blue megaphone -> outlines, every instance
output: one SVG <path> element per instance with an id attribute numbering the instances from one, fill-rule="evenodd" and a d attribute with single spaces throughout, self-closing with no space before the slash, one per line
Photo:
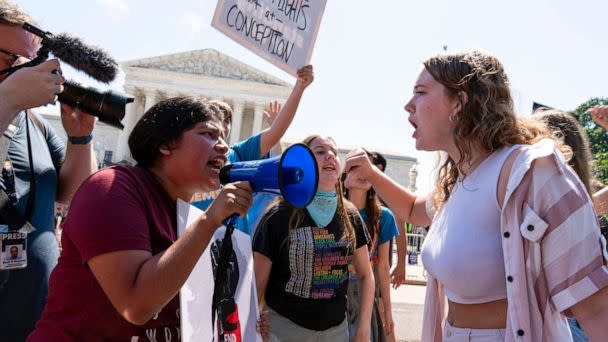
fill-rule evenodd
<path id="1" fill-rule="evenodd" d="M 306 145 L 298 143 L 291 146 L 280 156 L 263 160 L 231 163 L 225 166 L 220 170 L 220 184 L 225 184 L 238 181 L 249 181 L 253 192 L 268 192 L 282 195 L 292 206 L 299 208 L 306 207 L 312 200 L 316 194 L 318 183 L 318 172 L 316 160 L 312 152 Z"/>
<path id="2" fill-rule="evenodd" d="M 226 165 L 220 170 L 220 182 L 224 185 L 228 183 L 239 181 L 248 181 L 254 192 L 268 192 L 282 195 L 293 207 L 302 208 L 308 205 L 313 199 L 316 193 L 318 184 L 318 172 L 316 160 L 311 150 L 305 144 L 293 144 L 280 156 L 264 160 L 238 162 Z M 224 221 L 226 228 L 216 269 L 212 306 L 212 329 L 215 325 L 216 314 L 220 303 L 224 296 L 222 284 L 226 281 L 229 253 L 233 250 L 231 237 L 235 227 L 237 214 L 233 214 Z"/>

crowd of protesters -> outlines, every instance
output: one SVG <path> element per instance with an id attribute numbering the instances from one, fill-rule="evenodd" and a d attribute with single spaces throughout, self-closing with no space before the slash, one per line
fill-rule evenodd
<path id="1" fill-rule="evenodd" d="M 92 147 L 93 116 L 66 105 L 61 106 L 62 123 L 69 140 L 64 144 L 49 123 L 29 109 L 57 101 L 65 83 L 58 60 L 52 59 L 35 66 L 15 68 L 35 57 L 41 40 L 21 27 L 34 20 L 8 0 L 0 0 L 0 130 L 5 131 L 0 146 L 4 165 L 0 185 L 2 251 L 9 259 L 0 270 L 0 339 L 4 341 L 142 341 L 154 336 L 180 336 L 179 292 L 223 221 L 234 213 L 242 216 L 236 228 L 251 236 L 256 287 L 261 314 L 257 329 L 265 341 L 396 341 L 390 289 L 405 282 L 405 222 L 429 228 L 420 254 L 428 274 L 421 340 L 432 341 L 603 341 L 608 327 L 608 276 L 605 215 L 608 208 L 608 189 L 592 177 L 591 156 L 584 131 L 572 114 L 548 109 L 524 118 L 516 115 L 506 73 L 498 58 L 481 51 L 438 55 L 425 60 L 405 108 L 418 150 L 442 152 L 435 189 L 426 195 L 413 194 L 383 172 L 387 161 L 378 153 L 355 148 L 341 161 L 335 139 L 313 134 L 301 142 L 311 149 L 319 172 L 315 198 L 304 208 L 296 208 L 279 196 L 258 198 L 248 182 L 233 182 L 220 187 L 219 170 L 228 163 L 261 159 L 280 154 L 280 141 L 293 119 L 305 91 L 315 80 L 312 65 L 300 68 L 292 93 L 283 105 L 272 102 L 267 113 L 270 127 L 230 147 L 225 141 L 231 130 L 232 108 L 220 100 L 185 96 L 166 99 L 149 108 L 137 122 L 127 140 L 134 166 L 116 165 L 98 170 Z M 176 203 L 179 199 L 191 202 L 204 211 L 180 237 L 177 233 Z M 61 225 L 60 251 L 55 234 L 55 202 L 70 204 Z M 588 110 L 596 124 L 608 130 L 608 106 L 597 106 Z M 24 218 L 24 226 L 14 227 L 7 211 Z M 397 265 L 392 271 L 392 241 L 398 240 Z M 215 195 L 204 203 L 196 199 L 204 191 Z"/>

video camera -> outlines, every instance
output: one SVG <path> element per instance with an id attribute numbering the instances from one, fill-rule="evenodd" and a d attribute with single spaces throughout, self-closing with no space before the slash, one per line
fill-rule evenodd
<path id="1" fill-rule="evenodd" d="M 41 38 L 41 47 L 34 59 L 26 63 L 8 69 L 4 72 L 11 73 L 21 68 L 37 65 L 47 60 L 50 53 L 62 61 L 83 72 L 100 82 L 108 83 L 114 80 L 118 72 L 118 64 L 107 54 L 103 50 L 86 45 L 78 39 L 65 34 L 54 35 L 26 22 L 22 28 Z M 88 87 L 67 79 L 64 84 L 64 91 L 57 95 L 59 101 L 98 117 L 100 121 L 120 129 L 124 128 L 120 121 L 124 118 L 126 104 L 134 102 L 134 98 L 117 93 L 110 90 L 103 92 L 93 87 Z"/>

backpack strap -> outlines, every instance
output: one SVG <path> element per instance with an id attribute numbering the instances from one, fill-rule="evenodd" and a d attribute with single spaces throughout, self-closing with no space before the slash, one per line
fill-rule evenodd
<path id="1" fill-rule="evenodd" d="M 31 120 L 40 131 L 42 132 L 45 139 L 46 141 L 46 129 L 38 117 L 35 113 L 29 110 L 26 110 L 27 118 L 28 116 Z"/>
<path id="2" fill-rule="evenodd" d="M 9 227 L 10 230 L 17 231 L 24 233 L 29 233 L 35 230 L 28 220 L 16 209 L 6 192 L 0 188 L 0 216 Z M 20 125 L 20 117 L 18 114 L 4 133 L 5 134 L 0 135 L 0 161 L 5 162 L 8 156 L 8 152 L 11 140 L 18 130 Z M 29 197 L 33 199 L 33 193 Z M 29 163 L 32 163 L 31 157 Z"/>

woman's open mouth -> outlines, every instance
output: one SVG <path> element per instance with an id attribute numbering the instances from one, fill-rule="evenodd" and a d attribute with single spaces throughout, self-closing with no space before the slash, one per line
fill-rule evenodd
<path id="1" fill-rule="evenodd" d="M 408 118 L 409 123 L 413 126 L 414 130 L 414 134 L 413 132 L 412 136 L 414 139 L 415 137 L 417 130 L 418 125 L 410 118 Z"/>
<path id="2" fill-rule="evenodd" d="M 207 162 L 207 168 L 211 170 L 212 172 L 220 174 L 219 173 L 220 169 L 226 164 L 226 157 L 224 156 L 220 156 L 213 158 Z"/>
<path id="3" fill-rule="evenodd" d="M 322 167 L 323 172 L 328 174 L 332 174 L 336 173 L 336 168 L 333 164 L 329 164 Z"/>

